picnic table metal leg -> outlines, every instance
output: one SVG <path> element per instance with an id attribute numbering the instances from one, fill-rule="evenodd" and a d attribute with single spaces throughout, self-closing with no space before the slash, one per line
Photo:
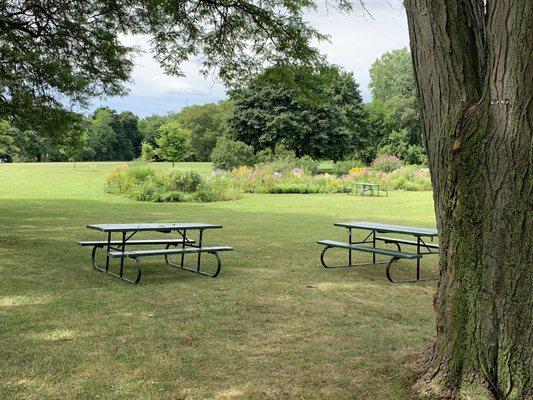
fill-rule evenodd
<path id="1" fill-rule="evenodd" d="M 391 273 L 390 275 L 390 270 L 393 263 L 399 259 L 395 257 L 393 257 L 388 264 L 386 268 L 386 276 L 388 280 L 392 283 L 396 283 L 392 278 Z"/>
<path id="2" fill-rule="evenodd" d="M 122 232 L 122 236 L 121 247 L 122 255 L 120 263 L 120 274 L 119 274 L 121 278 L 123 277 L 124 261 L 124 257 L 126 238 L 126 232 Z"/>
<path id="3" fill-rule="evenodd" d="M 373 246 L 375 249 L 376 245 L 376 231 L 372 231 L 372 240 Z M 374 252 L 372 255 L 373 264 L 377 263 L 376 262 L 376 255 Z"/>
<path id="4" fill-rule="evenodd" d="M 107 273 L 109 270 L 109 259 L 110 261 L 109 253 L 111 245 L 111 232 L 108 232 L 107 243 L 107 249 L 106 260 L 106 264 L 105 269 Z"/>
<path id="5" fill-rule="evenodd" d="M 186 242 L 187 240 L 186 236 L 187 232 L 187 230 L 185 230 L 183 231 L 182 240 L 183 240 L 182 245 L 182 249 L 185 249 Z M 184 266 L 184 259 L 185 253 L 183 253 L 181 254 L 180 267 L 183 268 Z"/>
<path id="6" fill-rule="evenodd" d="M 418 281 L 420 278 L 420 258 L 417 258 L 416 275 L 416 280 Z M 420 254 L 420 245 L 421 239 L 418 235 L 417 237 L 417 254 Z"/>
<path id="7" fill-rule="evenodd" d="M 197 253 L 197 264 L 196 271 L 199 272 L 200 272 L 201 256 L 201 252 Z M 203 229 L 201 229 L 199 235 L 199 247 L 202 248 L 203 233 Z"/>
<path id="8" fill-rule="evenodd" d="M 349 265 L 351 268 L 352 264 L 352 251 L 353 250 L 349 249 Z M 349 228 L 349 243 L 352 244 L 352 230 L 353 229 Z"/>

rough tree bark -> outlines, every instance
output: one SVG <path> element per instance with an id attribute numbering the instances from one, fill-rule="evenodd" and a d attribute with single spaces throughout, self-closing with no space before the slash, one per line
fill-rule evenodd
<path id="1" fill-rule="evenodd" d="M 408 18 L 412 54 L 421 112 L 424 139 L 432 175 L 437 223 L 440 236 L 440 279 L 434 300 L 437 337 L 431 353 L 424 365 L 424 373 L 415 386 L 418 391 L 433 398 L 472 398 L 517 399 L 532 398 L 533 356 L 532 326 L 533 224 L 532 130 L 533 112 L 533 0 L 404 0 Z"/>

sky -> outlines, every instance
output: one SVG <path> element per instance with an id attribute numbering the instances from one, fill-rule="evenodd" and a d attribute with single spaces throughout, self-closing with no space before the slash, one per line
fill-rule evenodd
<path id="1" fill-rule="evenodd" d="M 355 6 L 352 13 L 344 15 L 333 9 L 321 7 L 316 11 L 306 13 L 305 19 L 322 33 L 330 36 L 330 42 L 313 43 L 326 56 L 329 62 L 340 66 L 347 71 L 353 72 L 358 83 L 365 103 L 372 99 L 368 90 L 369 78 L 369 69 L 372 63 L 386 51 L 408 46 L 408 36 L 406 16 L 400 0 L 366 0 L 366 6 L 372 17 L 365 14 L 359 6 Z M 189 105 L 215 102 L 226 98 L 225 86 L 214 76 L 206 78 L 199 74 L 199 65 L 192 61 L 183 64 L 184 77 L 167 76 L 150 54 L 147 38 L 139 36 L 127 36 L 122 39 L 125 44 L 138 46 L 142 50 L 135 58 L 135 64 L 131 81 L 128 85 L 129 92 L 126 96 L 103 99 L 93 101 L 90 107 L 91 111 L 100 106 L 108 106 L 120 112 L 128 110 L 141 117 L 156 114 L 160 115 L 179 110 Z"/>

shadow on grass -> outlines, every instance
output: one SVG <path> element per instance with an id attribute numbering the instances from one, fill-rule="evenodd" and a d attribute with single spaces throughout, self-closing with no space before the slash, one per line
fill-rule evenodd
<path id="1" fill-rule="evenodd" d="M 222 398 L 223 393 L 238 393 L 235 398 L 288 399 L 352 399 L 355 392 L 360 399 L 403 399 L 409 397 L 407 386 L 414 373 L 402 365 L 426 348 L 434 326 L 431 305 L 434 283 L 395 286 L 386 281 L 383 265 L 330 271 L 319 266 L 320 246 L 315 243 L 319 238 L 346 240 L 346 231 L 332 226 L 337 218 L 314 209 L 311 213 L 301 207 L 283 208 L 283 202 L 239 209 L 239 204 L 190 204 L 112 203 L 76 200 L 4 200 L 0 202 L 0 225 L 6 227 L 0 234 L 0 293 L 0 332 L 4 345 L 0 350 L 0 359 L 7 361 L 1 371 L 7 385 L 5 391 L 0 384 L 0 396 L 27 398 L 38 392 L 40 398 L 159 398 L 163 397 Z M 110 222 L 161 222 L 166 221 L 198 221 L 222 224 L 225 228 L 206 233 L 206 245 L 232 245 L 236 251 L 222 255 L 222 275 L 214 279 L 167 267 L 162 260 L 152 259 L 144 261 L 141 285 L 129 285 L 93 270 L 90 263 L 90 249 L 77 247 L 76 240 L 104 238 L 102 233 L 85 229 L 87 223 Z M 386 215 L 363 211 L 350 217 L 354 219 L 386 220 Z M 354 257 L 357 262 L 367 258 L 363 255 Z M 345 260 L 345 253 L 333 256 Z"/>

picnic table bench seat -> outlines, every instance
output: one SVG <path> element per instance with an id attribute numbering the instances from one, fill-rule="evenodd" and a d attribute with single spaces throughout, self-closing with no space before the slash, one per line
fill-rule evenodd
<path id="1" fill-rule="evenodd" d="M 167 255 L 187 253 L 214 253 L 224 251 L 232 251 L 234 248 L 227 246 L 220 246 L 218 247 L 192 247 L 169 249 L 152 249 L 148 250 L 128 251 L 123 252 L 119 251 L 113 251 L 108 253 L 110 257 L 114 258 L 123 257 L 128 257 L 133 258 L 149 256 Z"/>
<path id="2" fill-rule="evenodd" d="M 212 277 L 216 277 L 219 273 L 221 268 L 221 261 L 218 252 L 229 251 L 233 251 L 234 249 L 228 246 L 220 246 L 216 247 L 185 247 L 168 249 L 157 249 L 128 251 L 111 251 L 107 253 L 110 258 L 123 258 L 128 257 L 134 259 L 136 263 L 138 275 L 135 283 L 139 282 L 141 275 L 141 257 L 156 256 L 164 256 L 165 260 L 168 265 L 192 272 Z M 217 265 L 216 270 L 212 273 L 207 273 L 200 270 L 200 263 L 199 258 L 195 269 L 183 266 L 183 258 L 180 264 L 175 264 L 168 259 L 168 255 L 178 255 L 191 254 L 191 253 L 200 255 L 202 253 L 206 253 L 214 255 L 217 261 Z"/>
<path id="3" fill-rule="evenodd" d="M 316 243 L 324 245 L 328 247 L 334 247 L 352 250 L 371 253 L 376 254 L 388 256 L 400 259 L 414 259 L 421 258 L 421 255 L 414 253 L 410 253 L 386 249 L 363 246 L 359 244 L 353 244 L 342 242 L 330 240 L 321 240 Z"/>
<path id="4" fill-rule="evenodd" d="M 376 236 L 376 240 L 379 240 L 384 242 L 388 244 L 392 243 L 399 244 L 404 244 L 416 246 L 419 245 L 417 241 L 410 240 L 398 238 L 392 238 L 388 237 Z M 424 242 L 419 244 L 421 248 L 422 247 L 435 249 L 439 249 L 439 245 L 435 243 L 430 243 Z M 400 249 L 401 249 L 399 245 L 398 247 Z"/>
<path id="5" fill-rule="evenodd" d="M 185 241 L 182 239 L 147 239 L 145 240 L 128 240 L 127 245 L 157 245 L 161 244 L 176 245 L 181 244 Z M 78 245 L 83 246 L 92 246 L 103 247 L 107 245 L 108 241 L 104 240 L 98 241 L 77 241 Z M 109 242 L 110 245 L 121 245 L 123 241 L 119 240 L 113 240 Z M 195 241 L 191 239 L 187 239 L 187 243 L 195 243 Z"/>

